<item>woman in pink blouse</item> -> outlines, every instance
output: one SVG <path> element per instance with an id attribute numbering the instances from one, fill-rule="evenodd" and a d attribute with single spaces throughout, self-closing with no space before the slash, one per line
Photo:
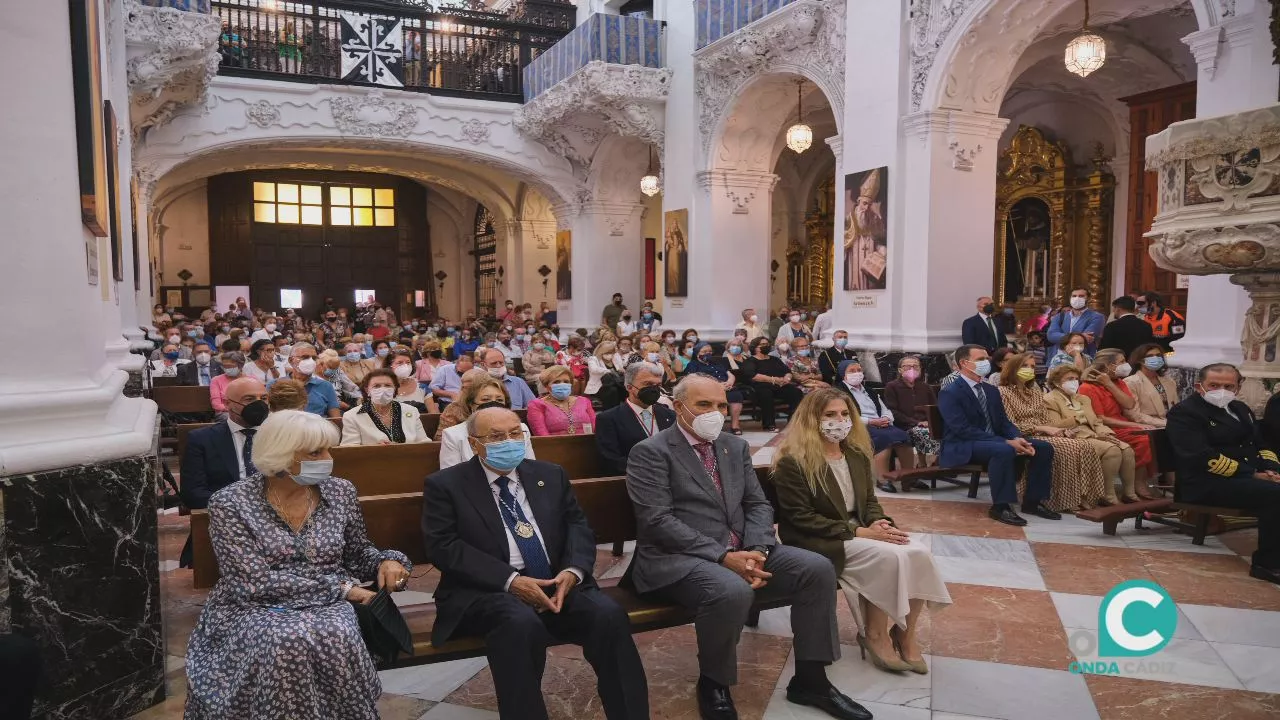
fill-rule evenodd
<path id="1" fill-rule="evenodd" d="M 419 385 L 425 391 L 433 379 L 436 370 L 441 366 L 450 363 L 443 359 L 442 345 L 436 340 L 428 340 L 421 343 L 419 349 L 421 358 L 416 362 L 416 372 Z"/>
<path id="2" fill-rule="evenodd" d="M 219 359 L 224 372 L 212 378 L 209 385 L 211 405 L 217 414 L 224 415 L 228 412 L 225 400 L 225 393 L 227 385 L 233 380 L 240 376 L 246 361 L 242 352 L 223 352 Z"/>
<path id="3" fill-rule="evenodd" d="M 569 368 L 562 365 L 553 365 L 544 370 L 539 377 L 541 387 L 547 389 L 547 393 L 529 403 L 527 410 L 527 423 L 533 436 L 588 434 L 594 432 L 596 419 L 594 410 L 589 399 L 584 396 L 572 394 L 573 377 Z"/>

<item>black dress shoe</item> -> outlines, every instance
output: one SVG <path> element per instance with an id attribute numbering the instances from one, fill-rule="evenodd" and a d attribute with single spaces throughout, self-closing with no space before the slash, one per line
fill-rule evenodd
<path id="1" fill-rule="evenodd" d="M 813 691 L 800 688 L 793 677 L 787 688 L 786 699 L 792 703 L 816 708 L 835 718 L 842 720 L 872 720 L 873 716 L 871 712 L 842 693 L 829 683 L 826 689 L 821 691 Z"/>
<path id="2" fill-rule="evenodd" d="M 1257 564 L 1252 564 L 1250 570 L 1249 575 L 1254 578 L 1280 585 L 1280 570 L 1271 569 Z"/>
<path id="3" fill-rule="evenodd" d="M 916 480 L 911 480 L 904 483 L 904 490 L 930 490 L 930 485 L 923 480 L 915 479 Z"/>
<path id="4" fill-rule="evenodd" d="M 1016 513 L 1012 508 L 1007 506 L 999 508 L 993 506 L 988 513 L 991 518 L 999 522 L 1010 525 L 1019 527 L 1027 525 L 1027 521 Z"/>
<path id="5" fill-rule="evenodd" d="M 703 720 L 738 720 L 738 713 L 731 697 L 729 689 L 704 677 L 700 677 L 697 683 L 697 696 L 700 715 Z"/>
<path id="6" fill-rule="evenodd" d="M 1054 520 L 1061 520 L 1061 514 L 1052 510 L 1041 500 L 1033 505 L 1025 504 L 1022 505 L 1022 510 L 1024 513 L 1031 514 L 1047 519 Z"/>
<path id="7" fill-rule="evenodd" d="M 897 493 L 898 491 L 896 487 L 892 482 L 885 481 L 881 481 L 876 484 L 877 489 L 886 493 Z"/>

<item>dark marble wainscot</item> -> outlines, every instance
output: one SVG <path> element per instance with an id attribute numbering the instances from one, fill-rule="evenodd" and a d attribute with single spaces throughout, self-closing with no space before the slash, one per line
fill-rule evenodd
<path id="1" fill-rule="evenodd" d="M 0 477 L 0 578 L 7 578 L 7 599 L 0 579 L 0 622 L 7 612 L 12 631 L 34 639 L 42 649 L 45 679 L 38 692 L 35 717 L 53 720 L 113 720 L 126 718 L 162 700 L 165 658 L 160 608 L 156 492 L 156 457 L 152 454 L 26 475 Z"/>
<path id="2" fill-rule="evenodd" d="M 122 392 L 123 396 L 134 398 L 143 396 L 144 390 L 144 374 L 142 370 L 127 370 L 128 378 Z"/>

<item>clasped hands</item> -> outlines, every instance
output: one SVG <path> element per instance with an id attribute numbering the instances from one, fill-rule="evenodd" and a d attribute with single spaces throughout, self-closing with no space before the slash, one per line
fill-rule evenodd
<path id="1" fill-rule="evenodd" d="M 767 558 L 760 552 L 748 550 L 727 552 L 720 564 L 742 577 L 754 590 L 765 586 L 772 574 L 763 570 Z"/>
<path id="2" fill-rule="evenodd" d="M 1006 440 L 1007 444 L 1014 448 L 1017 455 L 1035 456 L 1035 447 L 1024 438 L 1020 437 Z"/>
<path id="3" fill-rule="evenodd" d="M 567 593 L 579 583 L 578 575 L 568 570 L 563 570 L 553 579 L 547 580 L 518 575 L 512 580 L 508 591 L 540 613 L 545 612 L 560 613 Z M 555 588 L 554 594 L 549 596 L 544 588 Z"/>
<path id="4" fill-rule="evenodd" d="M 854 537 L 862 537 L 894 544 L 905 545 L 910 542 L 909 534 L 895 527 L 886 519 L 879 519 L 866 526 L 854 527 Z M 862 533 L 858 534 L 860 529 Z"/>

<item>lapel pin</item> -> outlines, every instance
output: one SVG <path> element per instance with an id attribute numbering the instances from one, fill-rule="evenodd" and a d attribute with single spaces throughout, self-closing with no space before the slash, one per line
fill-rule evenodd
<path id="1" fill-rule="evenodd" d="M 543 487 L 545 486 L 545 482 L 541 480 L 540 479 L 537 483 L 538 488 L 539 487 Z"/>

